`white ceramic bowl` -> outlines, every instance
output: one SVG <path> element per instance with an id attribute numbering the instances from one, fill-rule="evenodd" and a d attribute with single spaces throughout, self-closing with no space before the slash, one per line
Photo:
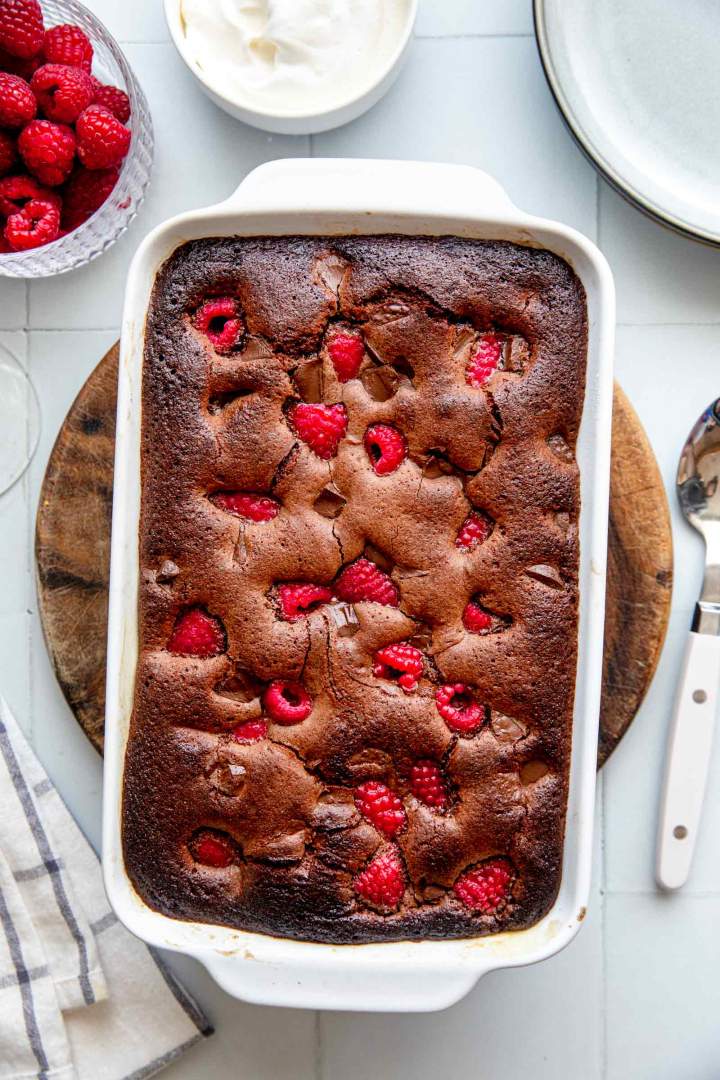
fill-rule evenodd
<path id="1" fill-rule="evenodd" d="M 153 157 L 153 130 L 146 98 L 120 47 L 97 17 L 77 0 L 41 0 L 46 28 L 67 22 L 79 25 L 89 37 L 94 49 L 93 73 L 103 81 L 124 89 L 130 98 L 131 115 L 128 125 L 132 134 L 130 149 L 122 165 L 117 184 L 106 201 L 86 222 L 52 243 L 25 251 L 0 255 L 0 276 L 23 278 L 47 277 L 73 270 L 85 265 L 109 248 L 126 230 L 138 211 L 149 183 Z"/>
<path id="2" fill-rule="evenodd" d="M 444 1008 L 464 996 L 481 976 L 492 969 L 533 963 L 556 953 L 572 939 L 584 919 L 590 884 L 597 742 L 602 663 L 615 304 L 613 281 L 606 260 L 592 243 L 571 228 L 519 212 L 492 178 L 470 167 L 407 162 L 347 160 L 287 160 L 263 165 L 250 174 L 230 199 L 217 206 L 181 215 L 156 228 L 141 244 L 128 274 L 121 342 L 109 609 L 103 841 L 104 878 L 111 904 L 123 923 L 144 941 L 197 957 L 228 992 L 247 1001 L 295 1007 L 389 1011 L 426 1011 Z M 338 946 L 284 939 L 212 925 L 175 920 L 150 909 L 136 893 L 125 871 L 121 842 L 121 808 L 124 759 L 133 699 L 138 646 L 137 606 L 140 491 L 141 392 L 145 317 L 156 273 L 177 246 L 194 238 L 229 235 L 343 235 L 390 233 L 500 239 L 547 248 L 569 261 L 585 287 L 588 307 L 588 363 L 583 416 L 577 448 L 581 482 L 579 654 L 574 710 L 572 755 L 562 879 L 558 897 L 547 915 L 531 929 L 479 938 Z"/>
<path id="3" fill-rule="evenodd" d="M 386 65 L 361 92 L 322 112 L 299 113 L 263 111 L 238 98 L 226 96 L 210 85 L 197 65 L 188 47 L 181 15 L 182 0 L 164 0 L 165 15 L 170 34 L 180 56 L 207 96 L 230 115 L 257 128 L 280 134 L 304 135 L 326 131 L 354 120 L 378 102 L 397 78 L 408 50 L 417 13 L 418 0 L 407 0 L 407 15 L 401 36 Z"/>

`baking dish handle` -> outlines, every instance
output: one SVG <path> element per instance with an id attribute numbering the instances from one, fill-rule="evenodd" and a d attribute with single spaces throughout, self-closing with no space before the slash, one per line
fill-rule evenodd
<path id="1" fill-rule="evenodd" d="M 229 994 L 246 1002 L 284 1007 L 297 1007 L 300 1002 L 303 1008 L 373 1012 L 430 1012 L 444 1009 L 456 1003 L 471 990 L 483 972 L 463 970 L 445 970 L 434 966 L 426 970 L 415 964 L 410 967 L 375 961 L 352 972 L 338 959 L 336 947 L 326 946 L 330 951 L 324 962 L 275 963 L 255 957 L 249 950 L 227 955 L 202 953 L 197 955 L 215 981 Z M 340 946 L 339 949 L 361 950 L 364 946 Z"/>
<path id="2" fill-rule="evenodd" d="M 448 215 L 490 219 L 496 218 L 522 220 L 525 216 L 512 204 L 504 190 L 491 176 L 476 168 L 464 165 L 406 161 L 328 158 L 324 159 L 281 159 L 263 164 L 252 171 L 223 205 L 222 210 L 237 210 L 259 212 L 349 212 L 438 216 L 438 203 L 445 205 Z"/>

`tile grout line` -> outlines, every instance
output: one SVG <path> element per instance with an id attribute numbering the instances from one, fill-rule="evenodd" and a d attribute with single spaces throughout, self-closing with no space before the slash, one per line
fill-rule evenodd
<path id="1" fill-rule="evenodd" d="M 120 325 L 117 323 L 111 326 L 94 326 L 72 327 L 34 327 L 31 331 L 33 335 L 44 334 L 80 334 L 115 333 L 118 337 L 120 333 Z"/>
<path id="2" fill-rule="evenodd" d="M 315 1010 L 314 1021 L 314 1056 L 313 1060 L 314 1070 L 314 1080 L 323 1080 L 323 1051 L 322 1028 L 322 1018 L 320 1010 Z"/>
<path id="3" fill-rule="evenodd" d="M 415 32 L 413 36 L 415 40 L 437 41 L 450 40 L 507 39 L 526 39 L 535 37 L 532 31 L 520 32 L 479 32 L 445 34 L 419 33 Z M 155 40 L 137 40 L 118 37 L 117 41 L 120 46 L 144 47 L 173 46 L 173 42 L 169 37 Z"/>
<path id="4" fill-rule="evenodd" d="M 600 1058 L 601 1076 L 606 1080 L 608 1073 L 608 979 L 607 932 L 607 852 L 606 841 L 607 797 L 607 777 L 603 774 L 601 780 L 601 791 L 600 795 L 601 807 L 601 887 L 600 892 L 601 914 L 601 1035 Z"/>
<path id="5" fill-rule="evenodd" d="M 534 38 L 533 32 L 502 32 L 498 33 L 484 32 L 478 32 L 476 33 L 438 34 L 430 34 L 414 33 L 415 40 L 434 41 L 480 40 L 485 39 L 527 39 Z"/>
<path id="6" fill-rule="evenodd" d="M 606 895 L 611 898 L 625 898 L 625 899 L 654 897 L 672 903 L 673 894 L 657 887 L 656 889 L 632 890 L 613 889 L 607 891 Z M 694 900 L 720 900 L 720 889 L 699 890 L 693 891 L 683 887 L 678 898 Z"/>
<path id="7" fill-rule="evenodd" d="M 32 616 L 35 605 L 33 589 L 33 569 L 34 549 L 32 533 L 33 518 L 31 476 L 32 460 L 22 478 L 25 515 L 26 550 L 28 551 L 26 589 L 26 610 L 28 615 L 25 640 L 28 682 L 27 707 L 28 705 L 27 732 L 31 746 L 34 746 L 34 715 L 35 693 L 34 689 L 33 632 Z M 25 323 L 23 332 L 25 337 L 25 363 L 28 376 L 34 386 L 32 375 L 32 336 L 30 330 L 30 282 L 25 282 Z M 42 437 L 43 414 L 41 409 L 39 420 L 39 442 Z M 30 437 L 29 418 L 26 430 L 26 438 Z"/>
<path id="8" fill-rule="evenodd" d="M 676 327 L 693 328 L 705 328 L 720 327 L 720 321 L 707 321 L 693 320 L 695 321 L 659 322 L 661 321 L 639 322 L 627 322 L 617 321 L 615 326 L 626 328 L 646 329 L 649 328 L 672 328 Z"/>
<path id="9" fill-rule="evenodd" d="M 596 170 L 595 177 L 595 212 L 596 242 L 598 247 L 602 252 L 601 237 L 601 201 L 600 178 Z"/>
<path id="10" fill-rule="evenodd" d="M 603 1080 L 607 1080 L 609 1074 L 608 1068 L 608 974 L 607 937 L 608 920 L 607 915 L 607 896 L 603 893 L 601 900 L 601 933 L 602 937 L 601 958 L 601 1036 L 600 1057 L 601 1075 Z"/>
<path id="11" fill-rule="evenodd" d="M 603 773 L 601 777 L 601 869 L 600 896 L 601 952 L 600 1043 L 600 1073 L 603 1080 L 607 1080 L 609 1047 L 608 1040 L 608 904 L 607 881 L 608 876 L 607 837 L 607 776 Z M 602 253 L 602 226 L 601 183 L 599 173 L 595 172 L 595 242 Z"/>

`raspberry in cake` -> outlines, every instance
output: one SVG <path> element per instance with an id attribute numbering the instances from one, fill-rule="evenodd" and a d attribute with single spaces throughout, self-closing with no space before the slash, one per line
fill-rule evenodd
<path id="1" fill-rule="evenodd" d="M 411 692 L 416 689 L 423 672 L 423 659 L 421 651 L 408 643 L 398 643 L 381 648 L 375 655 L 375 661 L 373 665 L 373 674 L 377 677 L 395 681 L 407 692 Z"/>
<path id="2" fill-rule="evenodd" d="M 306 719 L 311 714 L 313 706 L 312 699 L 303 686 L 299 683 L 294 681 L 274 680 L 268 687 L 263 696 L 263 701 L 267 714 L 273 721 L 282 725 L 291 725 L 299 723 Z"/>
<path id="3" fill-rule="evenodd" d="M 436 808 L 444 808 L 448 802 L 448 790 L 440 766 L 432 761 L 422 761 L 413 765 L 411 776 L 411 789 L 416 798 L 428 806 Z"/>
<path id="4" fill-rule="evenodd" d="M 384 784 L 378 781 L 368 781 L 355 790 L 355 802 L 362 815 L 379 831 L 388 837 L 392 837 L 406 825 L 406 816 L 402 801 L 393 791 Z"/>
<path id="5" fill-rule="evenodd" d="M 362 557 L 345 568 L 337 579 L 335 586 L 336 595 L 342 600 L 350 602 L 370 601 L 389 606 L 398 606 L 398 590 L 388 575 L 369 559 Z"/>
<path id="6" fill-rule="evenodd" d="M 329 336 L 327 342 L 327 348 L 335 371 L 340 382 L 345 383 L 355 378 L 359 371 L 365 352 L 362 337 L 357 333 L 344 332 L 340 330 L 334 330 Z"/>
<path id="7" fill-rule="evenodd" d="M 455 541 L 456 546 L 463 551 L 472 551 L 488 538 L 492 529 L 490 521 L 480 513 L 472 511 L 462 524 Z"/>

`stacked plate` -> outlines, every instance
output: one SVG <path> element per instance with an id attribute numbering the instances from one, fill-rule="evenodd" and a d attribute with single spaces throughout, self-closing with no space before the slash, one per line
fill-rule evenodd
<path id="1" fill-rule="evenodd" d="M 683 4 L 657 0 L 534 0 L 537 39 L 548 82 L 567 123 L 581 147 L 614 187 L 641 209 L 677 231 L 720 246 L 720 5 L 714 0 L 683 0 Z"/>

